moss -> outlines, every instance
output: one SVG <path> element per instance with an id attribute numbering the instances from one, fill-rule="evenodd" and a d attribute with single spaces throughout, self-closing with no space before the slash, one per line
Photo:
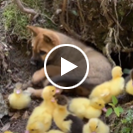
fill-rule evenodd
<path id="1" fill-rule="evenodd" d="M 29 19 L 28 15 L 21 12 L 16 5 L 12 2 L 10 2 L 5 8 L 3 12 L 3 18 L 2 18 L 4 21 L 4 26 L 6 31 L 10 31 L 10 33 L 17 34 L 17 36 L 21 37 L 22 38 L 26 38 L 28 37 L 28 33 L 26 29 L 26 25 L 30 24 L 29 23 Z M 41 19 L 45 19 L 45 23 L 44 21 L 41 25 L 39 22 L 38 26 L 39 25 L 43 27 L 51 28 L 55 29 L 56 28 L 50 20 L 44 15 L 51 16 L 49 12 L 48 13 L 46 9 L 45 8 L 45 3 L 41 0 L 36 1 L 28 0 L 23 0 L 24 7 L 25 6 L 31 8 L 42 14 Z"/>
<path id="2" fill-rule="evenodd" d="M 12 3 L 8 5 L 4 10 L 3 14 L 5 29 L 7 31 L 12 31 L 12 33 L 17 34 L 18 34 L 23 37 L 26 37 L 27 35 L 26 30 L 25 32 L 25 27 L 28 23 L 28 16 L 20 12 L 16 6 L 17 5 L 15 5 Z"/>

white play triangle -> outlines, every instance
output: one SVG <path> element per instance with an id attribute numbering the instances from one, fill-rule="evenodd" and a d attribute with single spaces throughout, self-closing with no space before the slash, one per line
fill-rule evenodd
<path id="1" fill-rule="evenodd" d="M 67 73 L 78 67 L 78 66 L 72 63 L 65 59 L 61 57 L 61 76 L 62 76 Z"/>

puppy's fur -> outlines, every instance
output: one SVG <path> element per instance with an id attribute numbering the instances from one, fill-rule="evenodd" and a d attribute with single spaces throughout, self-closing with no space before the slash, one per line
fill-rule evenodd
<path id="1" fill-rule="evenodd" d="M 81 48 L 86 54 L 89 60 L 89 72 L 88 77 L 86 80 L 86 81 L 88 84 L 88 89 L 93 89 L 91 88 L 92 86 L 94 87 L 99 84 L 111 79 L 111 69 L 112 69 L 111 65 L 107 59 L 100 53 L 92 48 L 88 46 L 87 46 L 81 42 L 65 35 L 59 32 L 54 31 L 49 29 L 45 29 L 40 27 L 31 26 L 27 26 L 27 28 L 31 31 L 33 35 L 32 40 L 32 52 L 31 63 L 35 65 L 40 62 L 42 62 L 43 63 L 48 52 L 53 48 L 58 45 L 63 44 L 72 44 L 77 46 Z M 52 67 L 50 64 L 47 66 L 47 70 L 48 68 L 50 72 L 49 76 L 55 76 L 60 74 L 60 68 L 57 66 L 60 66 L 59 59 L 55 60 L 54 56 L 50 58 L 52 59 L 50 60 L 54 61 L 55 65 L 54 66 L 52 61 Z M 35 84 L 37 84 L 42 80 L 46 77 L 45 76 L 44 69 L 43 68 L 35 72 L 32 78 L 32 82 Z M 69 82 L 66 78 L 65 84 L 66 83 Z M 68 55 L 66 50 L 64 54 Z M 87 91 L 88 93 L 91 91 Z M 58 54 L 57 52 L 56 57 Z M 85 89 L 81 90 L 84 91 L 84 90 Z M 76 81 L 76 76 L 75 79 Z M 82 96 L 81 92 L 80 93 Z"/>

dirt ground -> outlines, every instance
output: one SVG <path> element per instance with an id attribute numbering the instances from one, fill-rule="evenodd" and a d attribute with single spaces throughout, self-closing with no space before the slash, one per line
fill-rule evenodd
<path id="1" fill-rule="evenodd" d="M 10 44 L 12 47 L 10 51 L 9 52 L 9 57 L 8 62 L 11 73 L 8 74 L 8 77 L 6 74 L 6 80 L 5 80 L 4 76 L 2 81 L 1 79 L 1 82 L 4 88 L 3 93 L 2 93 L 4 97 L 8 104 L 7 98 L 9 94 L 13 91 L 15 83 L 19 82 L 24 83 L 28 82 L 30 79 L 32 75 L 37 69 L 38 68 L 30 64 L 30 58 L 31 56 L 29 47 L 26 43 L 28 42 L 24 42 L 20 44 L 16 43 L 12 44 Z M 27 121 L 30 115 L 34 108 L 40 104 L 42 100 L 41 99 L 37 99 L 33 98 L 31 104 L 27 109 L 19 111 L 15 110 L 12 110 L 9 106 L 9 115 L 5 116 L 1 119 L 0 126 L 0 128 L 7 129 L 12 131 L 16 133 L 24 133 Z M 52 128 L 57 129 L 57 128 L 53 122 Z M 28 53 L 30 54 L 27 54 Z"/>
<path id="2" fill-rule="evenodd" d="M 9 94 L 13 91 L 15 83 L 17 82 L 21 82 L 23 83 L 27 82 L 33 73 L 36 69 L 35 67 L 30 65 L 30 54 L 29 57 L 26 53 L 28 50 L 25 43 L 24 46 L 17 44 L 16 45 L 12 45 L 12 50 L 10 50 L 9 55 L 9 60 L 8 60 L 10 65 L 11 75 L 10 73 L 7 80 L 8 84 L 8 87 L 7 84 L 6 84 L 2 86 L 7 86 L 5 90 L 4 91 L 3 95 L 7 98 Z M 14 132 L 23 133 L 25 128 L 28 117 L 31 113 L 34 107 L 36 107 L 39 103 L 40 105 L 41 100 L 35 99 L 33 99 L 31 104 L 30 107 L 25 110 L 20 111 L 20 116 L 19 113 L 18 115 L 19 111 L 13 111 L 9 109 L 9 115 L 11 116 L 6 116 L 2 118 L 0 126 L 0 128 L 4 126 L 2 125 L 5 125 L 10 122 L 10 126 L 8 130 L 10 130 Z M 3 83 L 7 83 L 4 81 L 3 81 Z M 2 79 L 4 80 L 4 78 Z M 2 84 L 2 81 L 1 82 Z"/>
<path id="3" fill-rule="evenodd" d="M 10 71 L 11 72 L 2 75 L 2 79 L 0 79 L 0 94 L 1 92 L 3 96 L 6 102 L 7 102 L 7 98 L 9 94 L 13 91 L 15 83 L 18 82 L 26 83 L 31 77 L 34 72 L 37 68 L 31 65 L 30 62 L 31 52 L 30 47 L 24 39 L 22 42 L 16 41 L 18 42 L 12 42 L 12 38 L 8 38 L 9 34 L 5 32 L 3 24 L 3 21 L 0 21 L 0 45 L 2 40 L 3 41 L 6 42 L 7 45 L 11 45 L 12 48 L 10 49 L 8 57 L 8 63 Z M 3 117 L 0 121 L 0 129 L 6 130 L 10 130 L 14 132 L 15 133 L 24 133 L 27 121 L 33 109 L 41 103 L 41 99 L 33 99 L 30 106 L 27 109 L 19 111 L 9 109 L 9 113 L 8 115 Z M 124 60 L 122 65 L 124 69 L 125 68 L 132 68 L 133 66 L 133 64 L 131 64 L 131 61 L 133 58 L 130 58 L 130 62 L 127 57 L 125 59 L 125 54 L 124 54 L 122 55 L 121 56 L 121 60 Z M 109 118 L 102 117 L 103 120 L 108 124 L 114 124 L 116 117 L 114 115 Z M 124 104 L 125 112 L 128 110 L 133 103 L 125 105 Z M 2 8 L 0 8 L 0 16 L 2 19 Z M 7 36 L 7 40 L 3 40 L 2 38 L 4 37 Z M 113 131 L 115 127 L 114 127 L 110 129 Z M 119 62 L 119 60 L 115 60 L 115 62 Z M 116 55 L 114 55 L 114 60 L 116 57 Z M 11 36 L 14 38 L 15 38 L 15 36 Z M 52 126 L 55 128 L 56 128 L 54 125 Z M 133 54 L 129 55 L 132 56 Z M 11 44 L 9 43 L 10 41 L 11 43 Z M 124 118 L 126 116 L 125 114 Z M 9 42 L 6 41 L 8 40 Z M 121 126 L 120 124 L 119 127 Z M 116 133 L 118 132 L 113 132 Z"/>

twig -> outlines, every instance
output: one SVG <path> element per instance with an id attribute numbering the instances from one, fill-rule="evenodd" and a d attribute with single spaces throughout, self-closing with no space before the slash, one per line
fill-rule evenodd
<path id="1" fill-rule="evenodd" d="M 105 47 L 106 53 L 106 55 L 113 66 L 117 66 L 116 65 L 112 58 L 111 58 L 109 50 L 110 50 L 110 44 L 108 42 Z"/>
<path id="2" fill-rule="evenodd" d="M 35 19 L 38 15 L 38 14 L 35 10 L 28 8 L 24 7 L 20 0 L 14 0 L 14 2 L 18 7 L 20 10 L 21 11 L 28 14 L 31 14 L 31 18 L 29 19 Z"/>
<path id="3" fill-rule="evenodd" d="M 102 0 L 98 1 L 101 2 L 100 7 L 101 7 L 103 11 L 103 15 L 104 15 L 108 23 L 108 26 L 111 27 L 111 26 L 114 22 L 112 19 L 112 17 L 111 19 L 108 13 L 108 10 L 107 5 L 108 7 L 108 2 L 109 1 L 105 0 L 100 1 Z"/>
<path id="4" fill-rule="evenodd" d="M 67 2 L 67 0 L 64 0 L 63 3 L 62 12 L 60 16 L 60 21 L 66 31 L 73 36 L 78 39 L 82 40 L 82 37 L 76 33 L 72 30 L 70 28 L 65 22 L 64 19 L 65 13 L 64 15 L 65 11 Z"/>
<path id="5" fill-rule="evenodd" d="M 133 52 L 133 48 L 126 48 L 122 49 L 122 52 L 128 53 Z"/>
<path id="6" fill-rule="evenodd" d="M 113 47 L 112 43 L 113 45 L 112 40 L 113 29 L 111 27 L 110 30 L 108 34 L 108 36 L 105 41 L 106 44 L 105 49 L 106 55 L 110 62 L 113 66 L 116 66 L 115 62 L 113 60 L 110 55 L 111 51 L 112 46 Z"/>
<path id="7" fill-rule="evenodd" d="M 79 14 L 81 19 L 83 23 L 84 24 L 80 24 L 84 26 L 85 29 L 85 22 L 82 12 L 80 5 L 80 4 L 79 0 L 77 0 L 77 5 L 79 9 Z"/>
<path id="8" fill-rule="evenodd" d="M 124 30 L 119 23 L 110 12 L 108 12 L 109 14 L 115 22 L 119 28 L 123 31 Z"/>
<path id="9" fill-rule="evenodd" d="M 44 14 L 41 14 L 53 23 L 53 24 L 57 26 L 59 24 L 57 24 L 51 19 L 52 17 L 51 18 Z"/>

